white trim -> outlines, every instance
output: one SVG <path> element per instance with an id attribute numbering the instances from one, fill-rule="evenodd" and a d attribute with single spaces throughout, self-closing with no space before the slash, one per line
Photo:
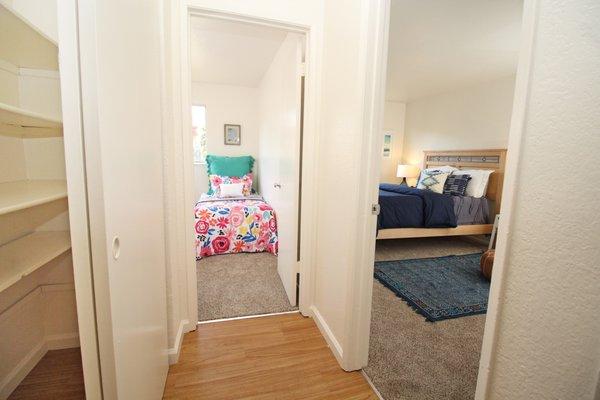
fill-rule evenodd
<path id="1" fill-rule="evenodd" d="M 13 370 L 8 373 L 2 382 L 0 382 L 0 399 L 7 399 L 12 392 L 14 391 L 21 382 L 38 363 L 47 352 L 46 344 L 43 340 L 27 354 L 17 365 Z"/>
<path id="2" fill-rule="evenodd" d="M 170 365 L 175 364 L 178 362 L 181 350 L 182 343 L 183 341 L 184 335 L 187 331 L 186 328 L 188 324 L 189 320 L 181 320 L 179 326 L 178 331 L 174 343 L 174 347 L 168 349 L 168 356 Z"/>
<path id="3" fill-rule="evenodd" d="M 53 79 L 58 80 L 60 79 L 59 71 L 55 70 L 36 69 L 28 68 L 18 68 L 18 75 L 21 76 L 36 77 Z"/>
<path id="4" fill-rule="evenodd" d="M 312 185 L 313 179 L 317 172 L 318 118 L 318 104 L 320 89 L 320 77 L 317 66 L 322 44 L 320 38 L 315 32 L 316 26 L 309 26 L 223 11 L 194 6 L 193 1 L 183 1 L 179 12 L 180 24 L 179 29 L 181 58 L 179 84 L 181 88 L 181 97 L 174 100 L 174 113 L 181 118 L 181 130 L 176 140 L 179 146 L 176 159 L 183 161 L 183 171 L 181 175 L 182 193 L 178 193 L 177 210 L 181 223 L 177 231 L 185 230 L 185 243 L 194 243 L 195 237 L 189 215 L 189 207 L 194 204 L 194 173 L 191 149 L 191 121 L 189 115 L 191 102 L 191 71 L 189 51 L 189 15 L 198 15 L 280 28 L 306 35 L 306 59 L 308 71 L 305 82 L 305 97 L 303 167 L 301 228 L 301 261 L 299 267 L 301 278 L 299 305 L 300 312 L 304 315 L 309 315 L 314 293 L 313 263 L 314 255 L 314 233 L 316 229 L 316 191 Z M 184 265 L 187 282 L 187 311 L 189 320 L 197 319 L 197 295 L 196 264 L 193 246 L 186 246 Z"/>
<path id="5" fill-rule="evenodd" d="M 364 370 L 361 370 L 361 372 L 363 376 L 373 391 L 380 400 L 385 400 L 370 378 Z"/>
<path id="6" fill-rule="evenodd" d="M 77 331 L 50 335 L 44 333 L 40 340 L 14 367 L 4 378 L 0 383 L 0 399 L 7 398 L 43 357 L 50 350 L 55 350 L 80 347 L 79 340 L 79 335 Z M 25 306 L 29 301 L 33 301 L 35 295 L 39 296 L 40 301 L 44 302 L 44 297 L 47 293 L 68 291 L 74 292 L 74 283 L 64 283 L 62 284 L 43 284 L 37 286 L 1 313 L 0 314 L 0 322 L 9 317 L 9 314 L 21 313 L 21 308 Z M 44 327 L 42 322 L 40 329 L 43 331 Z"/>
<path id="7" fill-rule="evenodd" d="M 70 282 L 67 283 L 47 284 L 45 284 L 39 285 L 40 289 L 43 294 L 52 292 L 67 291 L 74 291 L 75 289 L 74 283 Z"/>
<path id="8" fill-rule="evenodd" d="M 505 174 L 502 197 L 503 201 L 497 234 L 497 238 L 494 265 L 494 276 L 491 283 L 484 333 L 481 352 L 478 377 L 475 396 L 475 400 L 483 400 L 487 398 L 489 390 L 491 371 L 498 338 L 498 324 L 507 269 L 506 260 L 509 231 L 514 217 L 514 209 L 516 201 L 516 190 L 518 182 L 518 172 L 520 164 L 520 155 L 528 101 L 532 70 L 532 63 L 538 12 L 538 0 L 525 0 L 524 4 L 521 33 L 521 47 L 517 70 L 508 146 Z"/>
<path id="9" fill-rule="evenodd" d="M 344 359 L 343 358 L 344 354 L 343 349 L 328 325 L 316 307 L 313 304 L 310 308 L 314 320 L 319 330 L 329 346 L 332 352 L 339 364 L 343 367 L 344 363 Z"/>
<path id="10" fill-rule="evenodd" d="M 52 335 L 45 336 L 45 343 L 48 350 L 58 350 L 70 348 L 75 348 L 80 347 L 80 343 L 79 336 L 78 332 L 71 332 L 73 333 L 68 333 Z"/>
<path id="11" fill-rule="evenodd" d="M 231 321 L 249 319 L 265 317 L 281 315 L 292 314 L 299 313 L 298 309 L 293 311 L 279 312 L 272 313 L 258 314 L 245 316 L 225 318 L 212 320 L 202 321 L 198 321 L 196 325 L 200 325 L 216 323 Z"/>

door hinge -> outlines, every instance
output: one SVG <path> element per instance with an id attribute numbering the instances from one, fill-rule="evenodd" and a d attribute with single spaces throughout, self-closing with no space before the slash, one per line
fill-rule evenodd
<path id="1" fill-rule="evenodd" d="M 305 77 L 307 72 L 306 69 L 306 64 L 305 62 L 301 62 L 299 68 L 300 76 Z"/>
<path id="2" fill-rule="evenodd" d="M 373 215 L 377 215 L 377 217 L 380 213 L 380 205 L 378 204 L 373 204 L 372 207 L 371 211 Z"/>

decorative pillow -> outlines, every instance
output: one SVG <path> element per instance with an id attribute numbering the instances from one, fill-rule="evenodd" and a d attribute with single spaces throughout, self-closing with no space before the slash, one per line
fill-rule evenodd
<path id="1" fill-rule="evenodd" d="M 249 173 L 239 177 L 235 177 L 215 175 L 209 175 L 209 179 L 211 191 L 212 194 L 218 197 L 223 197 L 220 189 L 221 184 L 236 184 L 240 183 L 243 184 L 242 195 L 247 196 L 251 194 L 253 181 L 253 177 L 252 173 Z"/>
<path id="2" fill-rule="evenodd" d="M 470 196 L 478 198 L 485 196 L 490 175 L 495 171 L 492 170 L 461 170 L 460 173 L 463 174 L 467 174 L 471 176 L 471 179 L 468 184 L 465 193 L 466 196 Z"/>
<path id="3" fill-rule="evenodd" d="M 446 172 L 442 172 L 437 170 L 431 170 L 429 171 L 425 170 L 421 172 L 421 174 L 417 186 L 418 189 L 430 190 L 437 193 L 443 193 L 444 185 L 447 178 L 450 174 Z"/>
<path id="4" fill-rule="evenodd" d="M 244 188 L 244 183 L 232 183 L 230 184 L 222 183 L 219 187 L 220 197 L 224 198 L 231 197 L 240 197 L 244 196 L 243 192 Z"/>
<path id="5" fill-rule="evenodd" d="M 252 172 L 255 159 L 251 156 L 242 156 L 234 157 L 210 155 L 210 154 L 206 156 L 207 170 L 209 177 L 212 175 L 218 175 L 224 177 L 241 177 Z M 210 184 L 208 194 L 213 194 L 213 189 Z"/>
<path id="6" fill-rule="evenodd" d="M 464 196 L 468 184 L 471 179 L 471 176 L 466 174 L 460 174 L 458 175 L 452 174 L 448 176 L 448 177 L 444 185 L 443 193 L 449 195 Z"/>

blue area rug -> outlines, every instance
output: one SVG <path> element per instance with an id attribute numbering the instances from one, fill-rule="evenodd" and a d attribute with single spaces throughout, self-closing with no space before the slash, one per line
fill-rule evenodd
<path id="1" fill-rule="evenodd" d="M 456 255 L 441 257 L 375 262 L 375 278 L 404 300 L 429 321 L 433 322 L 453 318 L 485 313 L 487 308 L 490 283 L 481 275 L 479 265 L 481 253 L 476 254 Z"/>

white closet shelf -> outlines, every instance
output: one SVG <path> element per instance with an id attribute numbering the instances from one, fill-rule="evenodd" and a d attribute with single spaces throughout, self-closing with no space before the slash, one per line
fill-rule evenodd
<path id="1" fill-rule="evenodd" d="M 2 34 L 0 38 L 0 53 L 3 59 L 19 67 L 50 70 L 58 70 L 58 49 L 57 44 L 18 12 L 14 10 L 6 4 L 0 5 L 0 27 L 2 27 Z"/>
<path id="2" fill-rule="evenodd" d="M 26 110 L 10 105 L 4 103 L 0 103 L 0 134 L 7 136 L 13 136 L 27 138 L 33 138 L 56 137 L 62 136 L 62 120 L 47 116 Z"/>
<path id="3" fill-rule="evenodd" d="M 0 215 L 44 204 L 56 200 L 67 197 L 67 185 L 65 180 L 28 180 L 24 181 L 20 181 L 4 183 L 0 183 Z"/>
<path id="4" fill-rule="evenodd" d="M 10 242 L 0 247 L 0 292 L 4 290 L 18 281 L 67 251 L 71 248 L 70 237 L 69 232 L 57 231 L 50 232 L 46 231 L 43 232 L 35 232 L 23 237 Z"/>

